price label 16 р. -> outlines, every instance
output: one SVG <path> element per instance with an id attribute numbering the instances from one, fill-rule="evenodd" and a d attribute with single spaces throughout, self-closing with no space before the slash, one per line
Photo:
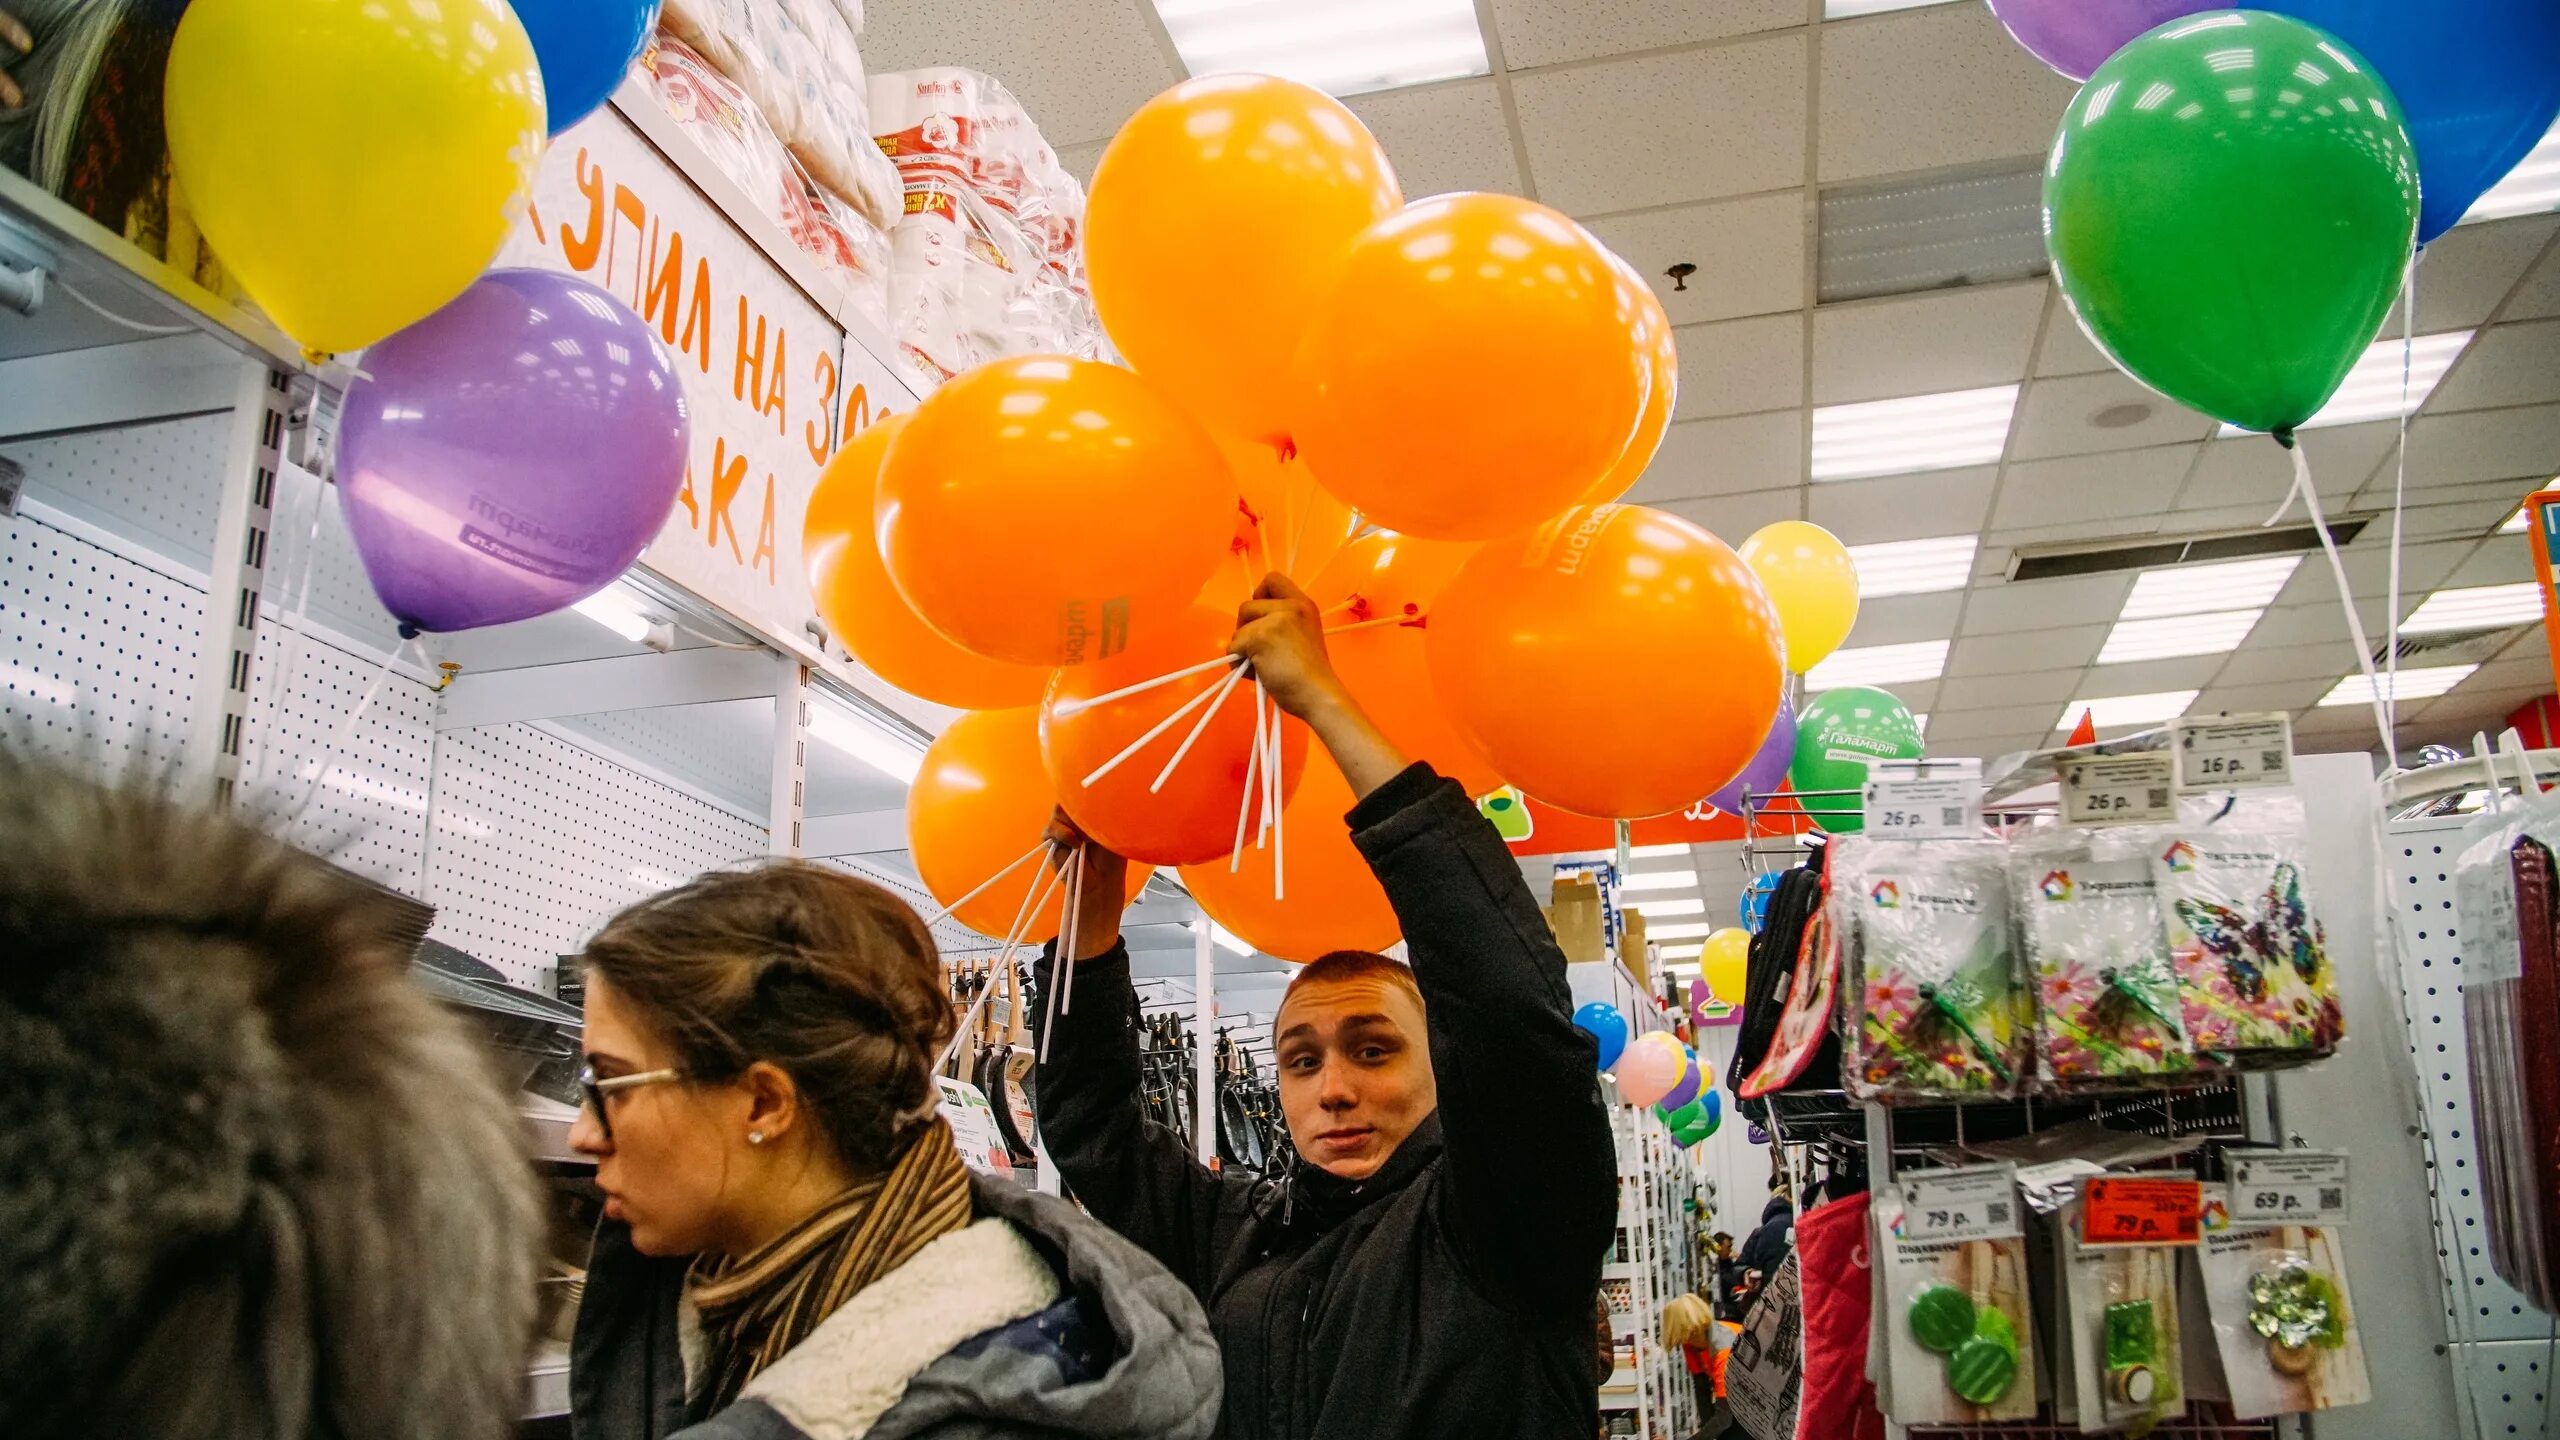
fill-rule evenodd
<path id="1" fill-rule="evenodd" d="M 2176 818 L 2171 756 L 2167 752 L 2152 751 L 2122 756 L 2064 758 L 2059 764 L 2063 819 L 2069 824 L 2155 823 Z"/>
<path id="2" fill-rule="evenodd" d="M 1901 1244 L 1939 1244 L 2011 1238 L 2024 1234 L 2013 1166 L 2003 1164 L 1914 1173 L 1897 1179 L 1895 1197 L 1901 1212 L 1889 1221 L 1890 1234 Z"/>
<path id="3" fill-rule="evenodd" d="M 2349 1158 L 2342 1152 L 2294 1151 L 2234 1151 L 2226 1152 L 2231 1174 L 2228 1199 L 2230 1224 L 2235 1228 L 2257 1228 L 2273 1225 L 2325 1227 L 2345 1224 L 2348 1218 Z"/>
<path id="4" fill-rule="evenodd" d="M 2289 716 L 2281 713 L 2234 718 L 2182 720 L 2173 727 L 2177 787 L 2184 792 L 2290 785 L 2293 747 Z"/>
<path id="5" fill-rule="evenodd" d="M 2146 1176 L 2110 1176 L 2090 1179 L 2082 1189 L 2082 1240 L 2085 1245 L 2194 1246 L 2201 1234 L 2202 1184 L 2193 1178 Z"/>

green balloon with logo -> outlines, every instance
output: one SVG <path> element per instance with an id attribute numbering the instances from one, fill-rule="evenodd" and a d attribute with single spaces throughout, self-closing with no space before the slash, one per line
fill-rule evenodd
<path id="1" fill-rule="evenodd" d="M 1910 710 L 1889 693 L 1870 687 L 1849 687 L 1822 692 L 1805 707 L 1799 719 L 1796 749 L 1789 770 L 1790 781 L 1804 808 L 1822 829 L 1839 835 L 1863 829 L 1862 794 L 1871 764 L 1879 760 L 1915 760 L 1923 755 L 1924 742 Z"/>

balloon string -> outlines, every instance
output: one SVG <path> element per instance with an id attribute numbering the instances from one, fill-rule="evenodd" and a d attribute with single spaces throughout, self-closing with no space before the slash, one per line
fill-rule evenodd
<path id="1" fill-rule="evenodd" d="M 928 929 L 952 917 L 954 912 L 992 889 L 1006 877 L 1050 848 L 1051 842 L 1044 839 L 980 884 L 937 911 L 924 922 Z"/>
<path id="2" fill-rule="evenodd" d="M 1275 700 L 1268 737 L 1268 757 L 1265 764 L 1266 803 L 1272 837 L 1274 893 L 1275 902 L 1285 901 L 1285 817 L 1281 807 L 1283 784 L 1282 717 Z"/>
<path id="3" fill-rule="evenodd" d="M 415 643 L 414 636 L 404 635 L 401 644 L 386 655 L 380 668 L 357 705 L 351 710 L 322 752 L 311 780 L 294 809 L 284 818 L 280 833 L 290 835 L 317 797 L 334 765 L 332 756 L 351 745 L 359 724 L 379 697 L 397 663 Z"/>
<path id="4" fill-rule="evenodd" d="M 312 587 L 311 580 L 327 487 L 325 475 L 315 477 L 308 529 L 294 561 L 294 572 L 285 591 L 286 603 L 280 608 L 279 621 L 284 633 L 284 651 L 281 664 L 269 667 L 265 698 L 269 716 L 280 715 L 298 670 Z M 251 785 L 264 778 L 273 747 L 262 744 Z M 319 400 L 314 396 L 315 413 Z"/>
<path id="5" fill-rule="evenodd" d="M 1246 828 L 1255 808 L 1265 740 L 1265 690 L 1258 676 L 1254 683 L 1254 705 L 1255 732 L 1243 784 L 1244 792 L 1237 819 L 1234 843 L 1231 850 L 1230 875 L 1239 874 Z"/>
<path id="6" fill-rule="evenodd" d="M 1222 708 L 1228 697 L 1245 673 L 1245 668 L 1233 669 L 1214 689 L 1212 698 L 1182 742 L 1149 787 L 1149 794 L 1160 794 L 1163 788 L 1190 753 Z"/>
<path id="7" fill-rule="evenodd" d="M 2295 475 L 2293 490 L 2303 501 L 2331 569 L 2346 616 L 2362 674 L 2368 683 L 2374 717 L 2381 736 L 2387 761 L 2395 770 L 2398 766 L 2395 736 L 2385 704 L 2382 687 L 2366 632 L 2354 602 L 2351 585 L 2323 512 L 2305 451 L 2295 435 L 2278 436 L 2291 453 Z"/>
<path id="8" fill-rule="evenodd" d="M 1061 975 L 1072 974 L 1072 962 L 1068 959 L 1069 949 L 1061 948 L 1055 955 L 1045 995 L 1046 1017 L 1040 1031 L 1040 1045 L 1036 1061 L 1045 1065 L 1059 1010 Z"/>
<path id="9" fill-rule="evenodd" d="M 2407 470 L 2414 349 L 2414 310 L 2417 302 L 2419 253 L 2413 253 L 2405 271 L 2402 303 L 2403 329 L 2402 385 L 2399 415 L 2386 622 L 2388 684 L 2385 705 L 2392 736 L 2396 736 L 2397 679 L 2402 577 L 2402 531 Z"/>
<path id="10" fill-rule="evenodd" d="M 1255 843 L 1257 849 L 1267 848 L 1276 817 L 1273 799 L 1271 734 L 1276 731 L 1279 721 L 1277 705 L 1266 703 L 1266 713 L 1271 717 L 1259 740 L 1261 813 Z M 1267 691 L 1264 697 L 1268 702 Z"/>
<path id="11" fill-rule="evenodd" d="M 1084 777 L 1081 784 L 1086 788 L 1094 786 L 1145 747 L 1169 731 L 1178 723 L 1223 693 L 1224 685 L 1203 690 L 1169 714 L 1119 752 Z"/>
<path id="12" fill-rule="evenodd" d="M 1185 667 L 1096 696 L 1080 699 L 1065 699 L 1058 702 L 1051 711 L 1054 718 L 1064 718 L 1101 705 L 1129 698 L 1223 666 L 1241 665 L 1242 657 L 1225 655 L 1194 665 Z"/>
<path id="13" fill-rule="evenodd" d="M 998 968 L 1009 964 L 1035 919 L 1048 888 L 1045 878 L 1043 884 L 1027 888 L 1025 898 L 1007 932 L 995 963 Z M 939 1073 L 955 1056 L 965 1037 L 976 1023 L 995 987 L 990 979 L 965 1013 L 958 1027 L 931 1068 L 931 1073 Z M 1049 842 L 1043 841 L 1043 848 L 1049 848 Z"/>
<path id="14" fill-rule="evenodd" d="M 1064 977 L 1061 993 L 1060 1014 L 1071 1014 L 1074 979 L 1077 972 L 1079 939 L 1077 932 L 1089 870 L 1087 855 L 1089 841 L 1076 849 L 1068 862 L 1072 874 L 1067 886 L 1067 906 L 1071 907 L 1061 936 Z"/>

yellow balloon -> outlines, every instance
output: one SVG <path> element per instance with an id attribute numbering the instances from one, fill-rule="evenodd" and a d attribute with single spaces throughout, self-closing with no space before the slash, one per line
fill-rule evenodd
<path id="1" fill-rule="evenodd" d="M 193 0 L 175 33 L 166 72 L 165 120 L 173 168 L 205 235 L 225 265 L 280 328 L 312 352 L 358 350 L 429 314 L 463 291 L 494 259 L 531 193 L 546 137 L 545 98 L 533 45 L 507 0 Z"/>
<path id="2" fill-rule="evenodd" d="M 1709 935 L 1703 943 L 1700 955 L 1701 975 L 1716 1001 L 1738 1009 L 1743 1003 L 1746 984 L 1747 961 L 1750 936 L 1740 928 L 1726 928 Z"/>
<path id="3" fill-rule="evenodd" d="M 1837 649 L 1852 631 L 1859 609 L 1859 589 L 1855 563 L 1845 547 L 1827 531 L 1806 521 L 1781 521 L 1755 532 L 1740 548 L 1741 557 L 1759 577 L 1779 615 L 1786 642 L 1788 668 L 1804 674 Z"/>

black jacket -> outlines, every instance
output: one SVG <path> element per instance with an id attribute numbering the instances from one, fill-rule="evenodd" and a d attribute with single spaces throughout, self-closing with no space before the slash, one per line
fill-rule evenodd
<path id="1" fill-rule="evenodd" d="M 1226 1440 L 1550 1440 L 1596 1433 L 1592 1303 L 1617 1211 L 1614 1147 L 1596 1082 L 1596 1044 L 1572 1025 L 1563 960 L 1509 851 L 1457 785 L 1416 764 L 1352 811 L 1353 837 L 1394 903 L 1425 1004 L 1440 1105 L 1372 1178 L 1352 1185 L 1305 1164 L 1281 1183 L 1215 1175 L 1195 1162 L 1189 1141 L 1141 1118 L 1135 1009 L 1125 949 L 1079 965 L 1072 1013 L 1059 1016 L 1038 1088 L 1043 1139 L 1066 1181 L 1094 1214 L 1156 1256 L 1203 1299 L 1224 1353 Z"/>
<path id="2" fill-rule="evenodd" d="M 1737 1256 L 1737 1264 L 1744 1271 L 1759 1270 L 1765 1278 L 1773 1276 L 1792 1246 L 1794 1211 L 1788 1199 L 1782 1195 L 1772 1195 L 1764 1208 L 1760 1225 L 1747 1237 Z"/>

